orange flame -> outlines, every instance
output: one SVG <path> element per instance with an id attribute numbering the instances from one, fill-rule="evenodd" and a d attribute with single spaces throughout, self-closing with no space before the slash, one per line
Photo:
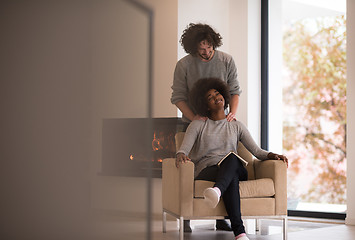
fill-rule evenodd
<path id="1" fill-rule="evenodd" d="M 160 143 L 160 140 L 156 138 L 156 134 L 154 131 L 154 135 L 153 138 L 154 136 L 152 143 L 152 147 L 154 151 L 159 151 L 157 150 L 163 149 L 163 148 Z"/>

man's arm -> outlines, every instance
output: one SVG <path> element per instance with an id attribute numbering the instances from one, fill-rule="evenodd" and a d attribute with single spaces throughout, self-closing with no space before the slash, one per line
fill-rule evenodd
<path id="1" fill-rule="evenodd" d="M 229 86 L 230 90 L 231 97 L 229 107 L 230 107 L 230 111 L 227 116 L 227 121 L 232 121 L 237 118 L 236 117 L 237 110 L 239 102 L 239 95 L 240 95 L 242 91 L 241 91 L 238 79 L 237 68 L 235 63 L 232 57 L 231 57 L 229 62 L 227 64 L 227 71 L 228 73 L 227 82 Z"/>
<path id="2" fill-rule="evenodd" d="M 188 105 L 187 105 L 186 101 L 180 101 L 175 104 L 178 108 L 183 114 L 183 115 L 191 121 L 192 121 L 195 116 L 195 115 Z"/>
<path id="3" fill-rule="evenodd" d="M 237 95 L 232 95 L 230 101 L 230 111 L 227 116 L 227 120 L 229 121 L 233 121 L 235 119 L 236 121 L 236 115 L 239 102 L 239 95 L 235 94 Z"/>
<path id="4" fill-rule="evenodd" d="M 187 101 L 180 101 L 175 104 L 183 114 L 183 115 L 191 121 L 196 120 L 204 120 L 208 119 L 206 117 L 202 117 L 198 115 L 195 115 L 186 102 Z"/>

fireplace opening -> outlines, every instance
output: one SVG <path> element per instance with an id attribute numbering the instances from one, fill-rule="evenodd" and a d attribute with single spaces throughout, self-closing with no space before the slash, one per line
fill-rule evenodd
<path id="1" fill-rule="evenodd" d="M 183 123 L 180 118 L 153 118 L 150 126 L 149 119 L 143 118 L 125 118 L 123 119 L 104 119 L 102 129 L 102 170 L 101 175 L 139 177 L 146 177 L 149 165 L 152 171 L 152 177 L 161 178 L 162 172 L 162 160 L 165 158 L 174 158 L 176 153 L 175 144 L 175 134 L 180 131 L 184 131 L 187 123 Z M 151 125 L 153 129 L 149 129 Z"/>

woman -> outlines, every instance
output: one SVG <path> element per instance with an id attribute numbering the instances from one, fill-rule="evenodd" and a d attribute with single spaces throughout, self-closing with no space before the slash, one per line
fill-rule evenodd
<path id="1" fill-rule="evenodd" d="M 176 162 L 177 168 L 181 164 L 187 161 L 193 161 L 195 165 L 195 180 L 202 180 L 215 181 L 214 188 L 207 188 L 204 192 L 205 201 L 213 208 L 217 205 L 222 195 L 236 240 L 248 240 L 245 231 L 241 217 L 240 208 L 239 181 L 247 180 L 247 171 L 240 161 L 232 154 L 227 157 L 218 167 L 217 163 L 231 151 L 237 152 L 238 141 L 241 141 L 246 148 L 255 156 L 261 160 L 281 160 L 288 164 L 288 160 L 285 156 L 266 151 L 262 149 L 255 143 L 245 125 L 238 121 L 227 121 L 224 110 L 227 108 L 230 98 L 228 86 L 222 80 L 214 78 L 198 80 L 191 91 L 190 98 L 191 103 L 197 114 L 201 116 L 208 117 L 206 121 L 200 120 L 196 120 L 191 123 L 187 129 L 183 142 L 177 153 Z"/>

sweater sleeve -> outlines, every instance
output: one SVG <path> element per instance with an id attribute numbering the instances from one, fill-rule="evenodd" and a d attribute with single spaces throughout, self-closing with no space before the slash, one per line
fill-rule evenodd
<path id="1" fill-rule="evenodd" d="M 174 76 L 172 88 L 171 104 L 175 104 L 180 101 L 188 101 L 188 87 L 186 79 L 186 73 L 187 71 L 185 62 L 181 60 L 177 62 L 174 73 Z"/>
<path id="2" fill-rule="evenodd" d="M 239 122 L 240 124 L 241 129 L 240 133 L 240 137 L 239 139 L 250 153 L 251 153 L 257 158 L 260 160 L 267 160 L 268 158 L 267 156 L 269 152 L 262 149 L 256 144 L 247 128 L 246 127 L 243 123 Z"/>
<path id="3" fill-rule="evenodd" d="M 228 71 L 227 78 L 227 82 L 229 86 L 231 95 L 240 95 L 242 91 L 241 90 L 238 79 L 237 68 L 235 63 L 232 57 L 231 57 L 228 63 L 227 67 Z"/>
<path id="4" fill-rule="evenodd" d="M 180 149 L 176 152 L 179 153 L 183 153 L 187 156 L 189 155 L 192 148 L 196 142 L 198 137 L 200 127 L 203 122 L 202 120 L 193 120 L 195 121 L 191 122 L 187 129 L 182 143 Z"/>

